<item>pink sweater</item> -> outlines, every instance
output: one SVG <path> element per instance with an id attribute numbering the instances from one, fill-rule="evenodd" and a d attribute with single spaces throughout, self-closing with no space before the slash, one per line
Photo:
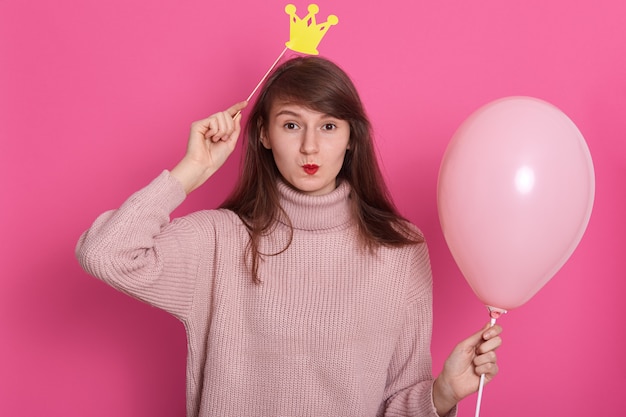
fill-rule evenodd
<path id="1" fill-rule="evenodd" d="M 165 171 L 146 187 L 130 197 L 119 209 L 102 214 L 80 238 L 76 252 L 83 269 L 120 290 L 177 316 L 185 325 L 188 341 L 187 376 L 187 416 L 195 416 L 422 416 L 436 417 L 432 399 L 430 344 L 432 315 L 431 272 L 425 243 L 399 249 L 379 248 L 375 255 L 360 250 L 347 202 L 350 187 L 344 183 L 329 195 L 314 197 L 303 195 L 280 183 L 282 203 L 295 228 L 292 244 L 278 256 L 265 256 L 259 267 L 260 284 L 253 283 L 246 261 L 245 248 L 249 237 L 245 227 L 235 214 L 226 210 L 205 210 L 170 221 L 169 214 L 186 198 L 181 184 Z M 273 234 L 262 242 L 263 253 L 281 252 L 289 235 L 287 227 L 280 222 Z"/>

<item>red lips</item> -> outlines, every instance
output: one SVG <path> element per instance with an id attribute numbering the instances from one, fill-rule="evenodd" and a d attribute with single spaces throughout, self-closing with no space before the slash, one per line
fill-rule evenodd
<path id="1" fill-rule="evenodd" d="M 312 175 L 316 173 L 319 168 L 320 167 L 314 164 L 306 164 L 302 166 L 304 170 L 308 175 Z"/>

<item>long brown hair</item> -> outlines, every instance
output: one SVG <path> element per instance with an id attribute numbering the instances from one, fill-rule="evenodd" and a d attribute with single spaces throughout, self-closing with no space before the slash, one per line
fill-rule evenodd
<path id="1" fill-rule="evenodd" d="M 247 139 L 241 176 L 234 190 L 220 207 L 234 211 L 248 228 L 251 237 L 248 249 L 252 262 L 252 271 L 255 282 L 259 282 L 258 275 L 259 260 L 265 255 L 259 252 L 260 237 L 271 232 L 277 218 L 287 218 L 280 205 L 277 184 L 281 177 L 270 151 L 261 145 L 261 131 L 269 125 L 269 117 L 272 104 L 277 100 L 292 102 L 348 122 L 350 127 L 350 145 L 337 178 L 337 182 L 346 181 L 351 185 L 350 201 L 355 221 L 358 225 L 363 246 L 371 250 L 380 245 L 395 247 L 422 242 L 422 238 L 396 210 L 379 168 L 373 142 L 370 123 L 356 89 L 348 75 L 335 64 L 325 58 L 308 56 L 290 59 L 278 67 L 267 79 L 252 110 L 244 131 Z"/>

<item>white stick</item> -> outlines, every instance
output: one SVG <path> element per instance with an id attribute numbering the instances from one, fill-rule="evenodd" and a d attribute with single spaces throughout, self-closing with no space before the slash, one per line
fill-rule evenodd
<path id="1" fill-rule="evenodd" d="M 288 49 L 286 46 L 285 48 L 269 69 L 265 74 L 261 80 L 256 86 L 246 100 L 246 101 L 250 101 L 250 100 L 263 82 L 271 72 L 283 56 L 287 50 Z"/>
<path id="2" fill-rule="evenodd" d="M 259 82 L 250 94 L 246 100 L 247 101 L 249 102 L 256 92 L 261 85 L 277 64 L 283 56 L 287 50 L 288 48 L 289 47 L 285 47 L 284 49 L 272 65 Z M 238 111 L 233 117 L 233 119 L 237 118 L 241 113 L 241 111 Z"/>
<path id="3" fill-rule="evenodd" d="M 476 406 L 475 417 L 479 417 L 480 413 L 480 408 L 482 399 L 482 395 L 485 379 L 485 374 L 481 374 L 478 392 L 477 402 Z M 494 326 L 496 322 L 496 318 L 491 318 L 490 323 L 491 327 L 493 327 Z"/>

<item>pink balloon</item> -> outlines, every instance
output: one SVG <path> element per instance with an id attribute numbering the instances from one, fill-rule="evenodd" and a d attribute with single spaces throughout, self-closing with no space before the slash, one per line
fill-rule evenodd
<path id="1" fill-rule="evenodd" d="M 445 239 L 458 266 L 478 298 L 487 306 L 508 310 L 521 306 L 537 293 L 565 263 L 580 241 L 588 223 L 592 210 L 595 188 L 593 164 L 586 142 L 575 124 L 555 106 L 535 98 L 525 97 L 507 97 L 485 105 L 465 120 L 454 135 L 443 157 L 438 179 L 438 210 Z"/>

